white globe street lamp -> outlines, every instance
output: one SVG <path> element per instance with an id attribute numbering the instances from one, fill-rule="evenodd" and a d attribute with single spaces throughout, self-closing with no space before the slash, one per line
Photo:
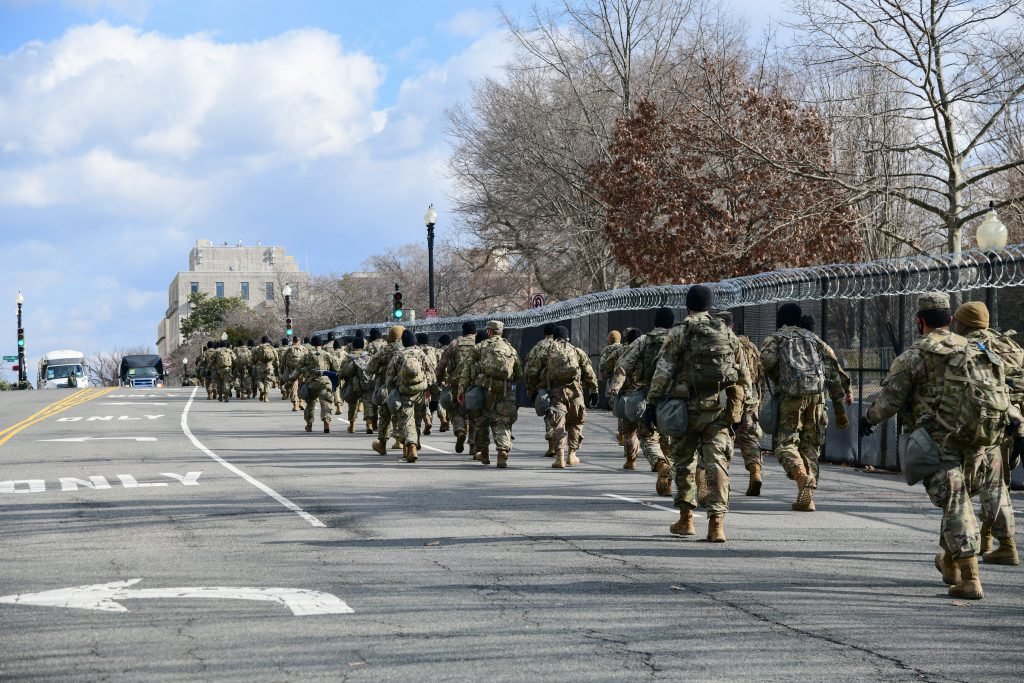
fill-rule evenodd
<path id="1" fill-rule="evenodd" d="M 1002 251 L 1006 246 L 1008 238 L 1008 230 L 999 218 L 997 213 L 994 208 L 994 202 L 989 201 L 990 208 L 983 222 L 978 228 L 976 232 L 976 241 L 979 249 L 986 252 Z"/>

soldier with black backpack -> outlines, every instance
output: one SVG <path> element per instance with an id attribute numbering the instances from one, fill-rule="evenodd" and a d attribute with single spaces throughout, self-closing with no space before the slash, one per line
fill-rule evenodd
<path id="1" fill-rule="evenodd" d="M 686 295 L 687 318 L 669 332 L 658 357 L 643 419 L 649 426 L 655 424 L 659 403 L 675 399 L 685 402 L 687 420 L 681 436 L 672 438 L 671 459 L 674 465 L 677 488 L 675 502 L 680 511 L 680 519 L 669 528 L 672 533 L 685 536 L 694 535 L 693 510 L 696 506 L 695 474 L 698 467 L 704 467 L 709 491 L 706 505 L 709 519 L 707 541 L 725 542 L 724 517 L 729 508 L 729 467 L 732 456 L 734 438 L 731 427 L 742 418 L 744 393 L 749 383 L 739 343 L 734 333 L 720 319 L 711 317 L 712 291 L 706 286 L 696 285 L 689 288 Z"/>
<path id="2" fill-rule="evenodd" d="M 797 303 L 786 303 L 777 310 L 777 331 L 768 336 L 762 345 L 761 356 L 762 365 L 774 398 L 769 408 L 777 411 L 774 435 L 774 452 L 789 478 L 797 483 L 798 493 L 792 509 L 798 511 L 815 511 L 813 493 L 817 486 L 819 471 L 818 463 L 821 447 L 824 443 L 827 424 L 827 416 L 823 396 L 826 388 L 831 399 L 839 429 L 846 429 L 850 423 L 845 411 L 845 394 L 840 378 L 838 361 L 826 350 L 823 343 L 814 333 L 799 326 L 802 311 Z"/>

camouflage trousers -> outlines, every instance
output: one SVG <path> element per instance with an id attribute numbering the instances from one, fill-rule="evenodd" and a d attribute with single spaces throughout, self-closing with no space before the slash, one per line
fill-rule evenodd
<path id="1" fill-rule="evenodd" d="M 551 407 L 548 412 L 551 417 L 553 447 L 564 452 L 577 451 L 582 441 L 582 428 L 586 421 L 586 409 L 581 389 L 575 385 L 553 387 L 549 392 Z"/>
<path id="2" fill-rule="evenodd" d="M 635 460 L 641 451 L 651 466 L 652 471 L 656 471 L 658 462 L 667 459 L 662 450 L 659 433 L 655 430 L 650 430 L 646 424 L 637 424 L 621 418 L 618 422 L 620 432 L 623 436 L 623 444 L 624 454 L 627 460 Z"/>
<path id="3" fill-rule="evenodd" d="M 984 458 L 977 459 L 975 471 L 966 474 L 969 483 L 968 487 L 972 495 L 978 495 L 981 508 L 980 516 L 983 526 L 989 528 L 993 536 L 998 539 L 1013 537 L 1015 533 L 1014 513 L 1010 496 L 1003 474 L 1003 457 L 1001 448 L 997 446 L 986 451 Z"/>
<path id="4" fill-rule="evenodd" d="M 501 393 L 488 392 L 485 404 L 485 408 L 479 415 L 477 421 L 478 438 L 476 443 L 486 446 L 493 434 L 493 441 L 497 450 L 508 452 L 512 450 L 512 440 L 511 429 L 518 416 L 518 409 L 515 397 L 512 393 Z"/>
<path id="5" fill-rule="evenodd" d="M 375 406 L 377 418 L 377 429 L 380 441 L 386 441 L 392 430 L 392 423 L 393 415 L 386 399 L 384 402 Z"/>
<path id="6" fill-rule="evenodd" d="M 368 426 L 376 418 L 376 410 L 372 402 L 372 392 L 368 392 L 359 397 L 355 397 L 347 403 L 348 409 L 347 416 L 350 423 L 355 424 L 359 407 L 361 402 L 363 409 L 364 419 Z"/>
<path id="7" fill-rule="evenodd" d="M 211 376 L 208 372 L 203 379 L 203 385 L 209 398 L 216 398 L 216 385 Z"/>
<path id="8" fill-rule="evenodd" d="M 939 470 L 922 481 L 931 502 L 943 511 L 940 527 L 940 546 L 949 552 L 954 560 L 968 558 L 978 554 L 980 546 L 980 531 L 971 500 L 971 480 L 982 465 L 984 458 L 981 454 L 963 456 L 954 452 L 940 452 L 941 466 Z M 963 462 L 968 461 L 968 466 L 964 469 Z"/>
<path id="9" fill-rule="evenodd" d="M 256 366 L 255 370 L 256 376 L 256 384 L 258 392 L 261 398 L 264 396 L 268 397 L 273 387 L 273 374 L 269 367 Z"/>
<path id="10" fill-rule="evenodd" d="M 320 406 L 320 420 L 330 423 L 334 402 L 334 393 L 330 380 L 326 377 L 319 377 L 307 383 L 310 398 L 306 403 L 303 413 L 306 424 L 311 425 L 313 421 L 316 404 L 318 402 Z"/>
<path id="11" fill-rule="evenodd" d="M 678 509 L 697 508 L 695 476 L 696 469 L 701 466 L 705 472 L 709 491 L 706 506 L 709 516 L 720 515 L 728 512 L 730 490 L 729 471 L 733 450 L 733 435 L 727 413 L 718 406 L 716 397 L 713 409 L 700 411 L 690 405 L 689 428 L 685 435 L 671 440 L 669 461 L 674 466 L 676 486 L 675 505 Z"/>
<path id="12" fill-rule="evenodd" d="M 214 377 L 216 390 L 219 397 L 230 398 L 232 391 L 233 377 L 230 369 L 218 369 L 214 370 Z"/>
<path id="13" fill-rule="evenodd" d="M 827 417 L 822 394 L 797 398 L 785 398 L 780 402 L 778 428 L 775 434 L 775 446 L 774 453 L 790 479 L 794 479 L 796 470 L 801 465 L 814 480 L 808 480 L 806 487 L 816 488 L 819 471 L 818 461 L 821 447 L 824 441 L 827 424 Z"/>
<path id="14" fill-rule="evenodd" d="M 393 416 L 394 428 L 394 437 L 400 444 L 413 443 L 419 445 L 420 437 L 421 416 L 426 409 L 426 401 L 423 393 L 419 392 L 411 396 L 402 396 L 401 404 Z"/>
<path id="15" fill-rule="evenodd" d="M 745 467 L 755 464 L 762 465 L 760 442 L 763 435 L 763 431 L 755 418 L 757 414 L 757 405 L 744 414 L 742 422 L 743 427 L 736 437 L 736 447 L 740 449 Z"/>

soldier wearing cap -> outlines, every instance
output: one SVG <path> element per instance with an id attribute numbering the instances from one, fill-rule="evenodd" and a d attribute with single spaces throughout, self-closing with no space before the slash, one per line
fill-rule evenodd
<path id="1" fill-rule="evenodd" d="M 1008 439 L 1003 443 L 986 451 L 985 466 L 973 481 L 972 495 L 978 495 L 981 503 L 981 532 L 980 551 L 984 562 L 994 564 L 1019 565 L 1019 558 L 1015 542 L 1015 528 L 1012 504 L 1007 484 L 1009 479 L 1003 475 L 1010 470 L 1009 456 L 1011 451 L 1012 440 Z M 1017 387 L 1024 365 L 1024 351 L 1012 338 L 1015 333 L 1010 332 L 1003 334 L 989 327 L 990 313 L 983 302 L 970 302 L 962 305 L 955 311 L 951 329 L 955 332 L 990 349 L 1003 361 L 1008 383 L 1011 388 L 1011 399 L 1019 410 L 1024 386 Z M 999 541 L 999 548 L 993 551 L 993 537 Z"/>
<path id="2" fill-rule="evenodd" d="M 939 542 L 940 551 L 935 558 L 936 568 L 940 571 L 952 597 L 971 599 L 983 599 L 977 555 L 980 551 L 980 531 L 970 498 L 970 482 L 985 462 L 985 451 L 962 446 L 950 437 L 949 429 L 936 418 L 939 409 L 947 363 L 951 356 L 964 351 L 970 342 L 949 329 L 952 317 L 948 295 L 937 291 L 920 296 L 916 321 L 921 335 L 909 349 L 896 358 L 875 399 L 860 420 L 861 436 L 869 436 L 876 425 L 899 413 L 907 431 L 911 435 L 921 427 L 934 443 L 938 468 L 921 478 L 932 503 L 943 510 Z"/>

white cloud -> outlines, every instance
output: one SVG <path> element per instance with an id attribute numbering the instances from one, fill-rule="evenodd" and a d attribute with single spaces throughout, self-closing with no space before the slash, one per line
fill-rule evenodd
<path id="1" fill-rule="evenodd" d="M 479 9 L 467 9 L 458 12 L 449 19 L 438 24 L 440 28 L 454 36 L 469 37 L 478 37 L 493 29 L 499 19 L 495 11 Z"/>
<path id="2" fill-rule="evenodd" d="M 337 37 L 317 29 L 298 30 L 253 43 L 219 43 L 203 33 L 179 38 L 101 23 L 69 29 L 61 38 L 49 43 L 33 42 L 0 59 L 0 135 L 6 151 L 56 157 L 100 146 L 119 154 L 186 160 L 200 154 L 226 158 L 242 153 L 272 154 L 288 161 L 344 154 L 382 129 L 386 118 L 372 107 L 382 75 L 379 65 L 365 54 L 344 52 Z"/>

